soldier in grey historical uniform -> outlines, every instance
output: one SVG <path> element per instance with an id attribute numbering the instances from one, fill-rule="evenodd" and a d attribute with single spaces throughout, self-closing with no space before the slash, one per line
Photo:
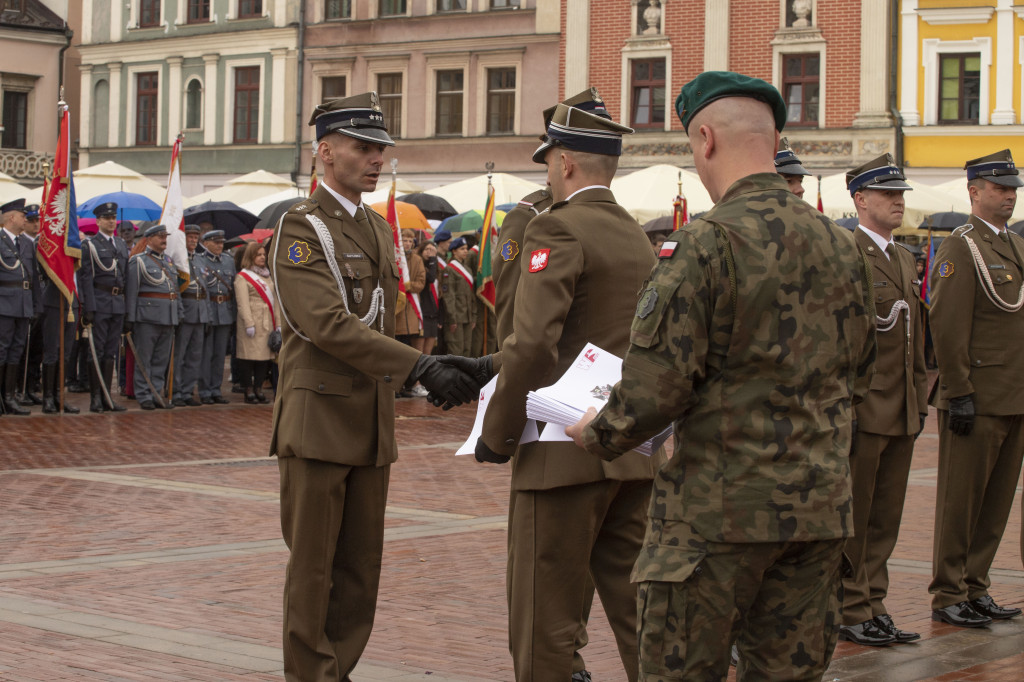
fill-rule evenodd
<path id="1" fill-rule="evenodd" d="M 196 257 L 195 249 L 198 244 L 200 229 L 198 225 L 189 224 L 184 227 L 189 260 L 189 283 L 181 295 L 183 316 L 176 332 L 175 350 L 174 397 L 173 404 L 177 406 L 195 406 L 202 405 L 191 395 L 199 380 L 204 340 L 204 328 L 209 322 L 208 296 L 203 278 L 198 275 L 194 262 Z"/>
<path id="2" fill-rule="evenodd" d="M 14 394 L 20 385 L 20 363 L 25 349 L 30 321 L 38 314 L 37 303 L 34 299 L 36 276 L 34 253 L 31 241 L 20 236 L 25 224 L 24 199 L 18 199 L 0 206 L 0 366 L 3 372 L 3 409 L 8 414 L 26 416 L 30 412 L 22 407 Z"/>
<path id="3" fill-rule="evenodd" d="M 171 260 L 164 255 L 167 241 L 166 226 L 156 224 L 143 234 L 148 240 L 147 250 L 132 257 L 129 262 L 126 295 L 127 318 L 126 329 L 133 337 L 136 351 L 134 385 L 135 396 L 143 410 L 151 410 L 160 404 L 169 409 L 174 406 L 171 402 L 163 399 L 175 328 L 182 316 L 181 301 L 178 295 L 177 271 Z M 144 372 L 149 376 L 149 383 L 145 379 Z"/>
<path id="4" fill-rule="evenodd" d="M 90 412 L 114 411 L 124 411 L 125 407 L 116 403 L 105 405 L 100 381 L 109 391 L 115 361 L 118 357 L 119 343 L 125 320 L 125 288 L 129 249 L 123 240 L 117 236 L 117 203 L 107 202 L 93 209 L 97 219 L 98 233 L 83 242 L 81 267 L 78 273 L 83 312 L 82 324 L 91 336 L 102 374 L 97 376 L 94 367 L 90 372 L 90 385 L 91 393 Z"/>
<path id="5" fill-rule="evenodd" d="M 202 279 L 207 291 L 209 319 L 204 339 L 203 352 L 199 376 L 199 395 L 203 404 L 229 403 L 220 393 L 228 342 L 235 324 L 236 306 L 233 296 L 233 282 L 236 272 L 234 261 L 230 256 L 223 254 L 225 236 L 223 230 L 211 230 L 204 234 L 202 239 L 205 252 L 194 257 L 193 266 L 198 278 Z"/>

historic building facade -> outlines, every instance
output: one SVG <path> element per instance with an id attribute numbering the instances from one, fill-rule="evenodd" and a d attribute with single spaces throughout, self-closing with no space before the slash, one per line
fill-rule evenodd
<path id="1" fill-rule="evenodd" d="M 300 6 L 296 0 L 129 0 L 122 2 L 82 0 L 79 137 L 79 164 L 86 167 L 109 159 L 155 178 L 166 177 L 172 143 L 180 131 L 185 135 L 182 170 L 184 194 L 193 195 L 222 184 L 227 179 L 258 168 L 286 176 L 298 173 L 301 159 L 297 86 Z"/>
<path id="2" fill-rule="evenodd" d="M 71 38 L 66 21 L 67 2 L 52 0 L 0 0 L 0 106 L 2 130 L 0 134 L 0 171 L 25 184 L 41 183 L 45 164 L 51 162 L 56 148 L 58 106 L 63 57 Z"/>
<path id="3" fill-rule="evenodd" d="M 638 134 L 628 137 L 622 167 L 640 167 L 655 163 L 692 165 L 689 148 L 674 109 L 674 100 L 682 85 L 704 70 L 733 70 L 765 79 L 777 86 L 787 100 L 790 112 L 785 134 L 800 157 L 815 168 L 849 168 L 895 147 L 890 75 L 892 10 L 887 0 L 566 0 L 561 17 L 560 93 L 572 93 L 590 84 L 596 85 L 616 119 L 635 127 Z"/>
<path id="4" fill-rule="evenodd" d="M 496 171 L 538 171 L 530 159 L 543 129 L 542 110 L 558 100 L 560 0 L 305 0 L 303 91 L 303 116 L 307 118 L 315 105 L 324 99 L 373 90 L 379 92 L 388 127 L 399 144 L 394 152 L 401 173 L 460 173 L 466 175 L 485 173 L 485 163 L 494 162 Z M 309 128 L 303 134 L 311 140 Z"/>
<path id="5" fill-rule="evenodd" d="M 1010 148 L 1019 162 L 1024 157 L 1022 116 L 1024 112 L 1024 7 L 1010 0 L 901 0 L 899 23 L 900 42 L 899 109 L 903 124 L 905 158 L 908 167 L 933 167 L 938 177 L 962 177 L 961 173 L 950 173 L 963 167 L 964 161 L 1004 148 Z"/>

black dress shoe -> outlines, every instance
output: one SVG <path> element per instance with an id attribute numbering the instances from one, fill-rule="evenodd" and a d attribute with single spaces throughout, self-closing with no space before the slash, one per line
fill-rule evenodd
<path id="1" fill-rule="evenodd" d="M 897 643 L 904 643 L 918 640 L 922 636 L 918 633 L 902 630 L 896 627 L 891 617 L 887 614 L 882 614 L 874 618 L 875 623 L 883 630 L 894 637 Z"/>
<path id="2" fill-rule="evenodd" d="M 839 634 L 839 639 L 852 642 L 857 644 L 869 646 L 885 646 L 896 642 L 896 637 L 883 629 L 873 620 L 869 620 L 852 626 L 841 626 Z"/>
<path id="3" fill-rule="evenodd" d="M 183 401 L 185 406 L 193 407 L 202 405 L 202 403 L 194 398 L 191 397 Z"/>
<path id="4" fill-rule="evenodd" d="M 176 398 L 171 402 L 175 406 L 180 406 L 178 407 L 186 406 L 187 404 L 185 400 L 181 398 Z"/>
<path id="5" fill-rule="evenodd" d="M 150 400 L 145 400 L 147 401 L 142 401 L 139 405 L 141 409 L 146 410 L 154 410 L 156 406 L 155 405 L 154 401 Z"/>
<path id="6" fill-rule="evenodd" d="M 965 601 L 940 609 L 933 610 L 932 616 L 932 620 L 945 622 L 952 625 L 971 628 L 984 627 L 992 623 L 992 619 L 990 617 L 983 615 L 976 611 L 968 601 Z"/>
<path id="7" fill-rule="evenodd" d="M 63 412 L 66 414 L 79 414 L 80 412 L 79 408 L 72 406 L 66 402 L 63 407 Z"/>
<path id="8" fill-rule="evenodd" d="M 127 410 L 127 408 L 117 403 L 112 402 L 110 407 L 108 411 L 117 412 L 122 412 Z"/>
<path id="9" fill-rule="evenodd" d="M 211 405 L 215 402 L 212 397 L 206 397 L 201 399 L 201 404 L 206 405 Z"/>
<path id="10" fill-rule="evenodd" d="M 230 401 L 220 395 L 216 395 L 211 398 L 214 403 L 219 404 L 229 404 Z"/>
<path id="11" fill-rule="evenodd" d="M 1021 614 L 1022 610 L 1019 608 L 1010 608 L 1002 607 L 995 603 L 991 596 L 987 595 L 970 601 L 971 607 L 980 614 L 995 620 L 1009 619 Z"/>

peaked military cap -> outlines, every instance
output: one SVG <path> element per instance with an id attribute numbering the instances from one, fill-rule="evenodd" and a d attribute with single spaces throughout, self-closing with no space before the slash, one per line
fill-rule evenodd
<path id="1" fill-rule="evenodd" d="M 316 107 L 308 125 L 315 126 L 317 142 L 330 132 L 336 132 L 352 137 L 393 147 L 396 143 L 389 137 L 377 93 L 373 91 L 348 97 L 327 100 Z"/>
<path id="2" fill-rule="evenodd" d="M 225 238 L 225 232 L 222 230 L 211 230 L 203 234 L 201 238 L 202 241 L 206 241 L 217 240 L 223 241 Z"/>
<path id="3" fill-rule="evenodd" d="M 808 176 L 813 175 L 803 167 L 800 160 L 790 147 L 786 138 L 782 138 L 780 142 L 780 150 L 776 153 L 774 161 L 777 173 L 784 175 L 796 175 Z"/>
<path id="4" fill-rule="evenodd" d="M 37 204 L 33 204 L 25 206 L 24 210 L 26 217 L 31 219 L 39 217 L 40 210 L 40 206 Z"/>
<path id="5" fill-rule="evenodd" d="M 201 230 L 200 226 L 195 224 L 185 224 L 183 229 L 186 234 L 191 233 L 200 234 Z"/>
<path id="6" fill-rule="evenodd" d="M 546 109 L 545 114 L 547 125 L 546 134 L 540 138 L 542 142 L 531 158 L 535 163 L 543 163 L 547 150 L 555 146 L 561 146 L 570 150 L 614 156 L 620 156 L 622 151 L 622 135 L 634 133 L 633 128 L 613 122 L 594 88 L 590 89 L 556 105 L 548 118 Z"/>
<path id="7" fill-rule="evenodd" d="M 903 172 L 896 166 L 895 161 L 891 154 L 886 153 L 846 173 L 846 180 L 847 186 L 852 196 L 857 192 L 866 189 L 895 190 L 910 190 L 914 189 L 907 183 Z"/>
<path id="8" fill-rule="evenodd" d="M 114 202 L 107 202 L 98 205 L 93 212 L 96 217 L 116 216 L 118 209 L 118 205 Z"/>
<path id="9" fill-rule="evenodd" d="M 161 224 L 157 224 L 148 228 L 142 235 L 147 238 L 159 235 L 167 235 L 167 229 L 165 225 Z"/>
<path id="10" fill-rule="evenodd" d="M 1020 179 L 1018 170 L 1015 166 L 1009 149 L 1005 149 L 998 152 L 966 162 L 965 167 L 968 180 L 982 178 L 1003 186 L 1018 187 L 1024 186 L 1024 182 Z"/>
<path id="11" fill-rule="evenodd" d="M 675 102 L 676 112 L 687 132 L 689 124 L 693 117 L 706 106 L 719 99 L 731 97 L 743 97 L 752 98 L 765 103 L 772 109 L 776 130 L 782 131 L 787 120 L 787 108 L 782 96 L 776 88 L 764 80 L 729 71 L 705 71 L 683 86 Z"/>
<path id="12" fill-rule="evenodd" d="M 0 206 L 0 213 L 5 213 L 15 211 L 25 212 L 25 201 L 22 197 L 21 199 L 15 199 Z"/>

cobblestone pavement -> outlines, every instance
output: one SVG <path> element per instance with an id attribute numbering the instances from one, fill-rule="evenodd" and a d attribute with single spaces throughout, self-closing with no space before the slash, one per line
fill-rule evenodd
<path id="1" fill-rule="evenodd" d="M 234 404 L 143 413 L 135 407 L 121 415 L 3 417 L 0 421 L 0 530 L 0 681 L 50 680 L 281 680 L 280 646 L 281 592 L 287 553 L 280 536 L 276 461 L 266 457 L 271 407 L 245 406 L 233 395 Z M 374 634 L 353 680 L 461 682 L 513 680 L 507 647 L 504 575 L 508 469 L 451 456 L 472 425 L 473 407 L 441 413 L 420 400 L 400 400 L 398 411 L 399 463 L 393 467 L 380 599 Z M 875 650 L 841 642 L 826 680 L 960 680 L 1019 679 L 1024 665 L 1024 618 L 983 629 L 963 630 L 931 621 L 928 596 L 937 448 L 934 412 L 917 448 L 901 538 L 890 566 L 892 585 L 888 606 L 898 625 L 923 634 L 919 643 Z M 995 563 L 992 593 L 1000 603 L 1024 607 L 1024 577 L 1019 550 L 1021 504 L 1018 499 Z M 606 619 L 595 606 L 586 658 L 597 682 L 624 680 Z"/>

